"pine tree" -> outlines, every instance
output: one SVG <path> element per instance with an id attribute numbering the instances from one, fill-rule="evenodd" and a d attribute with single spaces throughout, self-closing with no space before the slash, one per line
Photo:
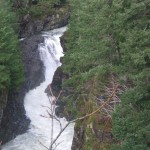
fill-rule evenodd
<path id="1" fill-rule="evenodd" d="M 64 59 L 64 71 L 69 74 L 70 78 L 65 84 L 74 87 L 74 93 L 85 93 L 89 81 L 94 81 L 98 83 L 92 88 L 98 89 L 96 94 L 101 91 L 97 88 L 105 88 L 97 85 L 102 85 L 103 80 L 107 81 L 108 77 L 112 73 L 116 75 L 121 84 L 127 84 L 128 90 L 121 95 L 121 103 L 113 114 L 113 130 L 114 136 L 123 144 L 118 145 L 118 149 L 126 150 L 131 149 L 135 150 L 139 149 L 144 150 L 148 149 L 150 143 L 149 134 L 149 125 L 150 121 L 149 119 L 150 101 L 149 103 L 150 95 L 150 87 L 149 83 L 150 75 L 150 42 L 149 44 L 150 38 L 150 5 L 149 0 L 115 0 L 111 1 L 101 0 L 87 0 L 83 1 L 77 0 L 75 1 L 71 0 L 72 14 L 66 39 L 67 39 L 67 50 L 68 50 Z"/>
<path id="2" fill-rule="evenodd" d="M 0 45 L 0 75 L 0 89 L 2 89 L 17 88 L 23 80 L 23 71 L 21 59 L 20 57 L 19 42 L 17 35 L 14 30 L 14 27 L 17 21 L 15 18 L 14 12 L 13 14 L 10 7 L 9 8 L 9 3 L 8 3 L 5 1 L 1 1 L 0 4 Z"/>

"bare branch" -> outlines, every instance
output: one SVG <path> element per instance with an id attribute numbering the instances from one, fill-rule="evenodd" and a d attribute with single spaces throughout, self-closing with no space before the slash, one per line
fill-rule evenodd
<path id="1" fill-rule="evenodd" d="M 117 90 L 118 86 L 119 85 L 117 85 L 114 90 L 114 91 L 108 99 L 96 110 L 91 113 L 79 118 L 75 119 L 69 122 L 71 123 L 81 120 L 90 116 L 96 113 L 104 107 L 111 99 L 111 97 L 112 99 L 115 94 Z"/>
<path id="2" fill-rule="evenodd" d="M 50 83 L 49 86 L 48 85 L 51 95 L 54 97 L 51 87 Z"/>
<path id="3" fill-rule="evenodd" d="M 49 148 L 45 146 L 42 142 L 39 141 L 40 144 L 48 150 L 49 150 Z"/>
<path id="4" fill-rule="evenodd" d="M 59 94 L 56 99 L 56 102 L 58 100 L 62 92 L 62 89 L 59 93 Z"/>
<path id="5" fill-rule="evenodd" d="M 96 113 L 102 109 L 112 98 L 116 93 L 118 86 L 117 84 L 113 92 L 110 97 L 105 101 L 107 102 L 105 102 L 96 110 L 91 113 L 79 118 L 73 120 L 68 122 L 65 126 L 64 128 L 63 126 L 63 128 L 59 133 L 55 139 L 53 141 L 50 146 L 50 149 L 48 150 L 52 150 L 53 143 L 54 145 L 55 143 L 63 132 L 70 124 L 75 122 L 86 118 Z"/>
<path id="6" fill-rule="evenodd" d="M 54 150 L 64 141 L 60 142 L 57 144 L 56 145 L 53 150 Z"/>
<path id="7" fill-rule="evenodd" d="M 41 107 L 44 107 L 50 109 L 51 112 L 51 108 L 47 106 L 41 105 Z"/>
<path id="8" fill-rule="evenodd" d="M 62 125 L 60 121 L 60 119 L 58 119 L 58 118 L 54 116 L 54 120 L 55 118 L 56 122 L 57 120 L 60 126 L 61 131 L 62 129 Z"/>
<path id="9" fill-rule="evenodd" d="M 116 84 L 115 79 L 112 84 L 113 84 L 113 88 L 112 89 L 108 88 L 107 89 L 107 90 L 110 95 L 107 99 L 106 101 L 102 101 L 102 100 L 96 97 L 96 99 L 100 101 L 101 105 L 100 104 L 99 108 L 92 112 L 84 116 L 80 117 L 68 122 L 63 128 L 61 122 L 55 115 L 55 106 L 56 108 L 55 104 L 56 102 L 60 96 L 62 92 L 61 90 L 59 94 L 56 98 L 55 97 L 53 93 L 50 84 L 49 86 L 50 92 L 52 96 L 53 97 L 49 97 L 50 105 L 51 103 L 51 108 L 50 108 L 46 106 L 50 111 L 50 113 L 47 109 L 47 112 L 49 116 L 52 120 L 51 133 L 51 143 L 49 148 L 48 148 L 42 144 L 43 146 L 49 150 L 53 150 L 57 148 L 56 147 L 61 143 L 56 144 L 56 142 L 61 135 L 64 131 L 71 123 L 75 123 L 77 121 L 82 120 L 92 115 L 93 115 L 101 110 L 103 110 L 108 116 L 112 116 L 109 114 L 115 109 L 109 104 L 112 99 L 114 103 L 120 101 L 117 99 L 119 99 L 116 95 L 118 88 L 118 84 Z M 54 123 L 54 119 L 59 122 L 60 127 L 60 131 L 57 136 L 56 136 L 54 140 L 53 138 Z M 54 98 L 54 100 L 51 101 L 51 98 Z M 56 145 L 54 149 L 53 146 L 55 145 Z M 41 115 L 41 116 L 46 118 L 46 117 Z M 116 99 L 115 101 L 113 100 Z M 44 105 L 43 107 L 45 107 Z"/>
<path id="10" fill-rule="evenodd" d="M 45 115 L 40 115 L 41 117 L 46 118 L 50 118 L 52 117 L 43 116 Z"/>
<path id="11" fill-rule="evenodd" d="M 52 148 L 53 144 L 55 144 L 55 143 L 58 139 L 60 136 L 69 125 L 71 122 L 68 122 L 65 126 L 59 133 L 56 138 L 55 138 L 51 144 L 50 148 L 51 146 Z M 48 149 L 51 150 L 53 149 Z"/>

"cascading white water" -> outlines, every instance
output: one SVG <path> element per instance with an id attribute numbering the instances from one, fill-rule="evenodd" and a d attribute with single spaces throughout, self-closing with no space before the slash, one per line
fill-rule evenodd
<path id="1" fill-rule="evenodd" d="M 39 44 L 39 51 L 42 62 L 43 61 L 45 68 L 45 81 L 39 86 L 32 90 L 27 93 L 24 99 L 24 106 L 26 111 L 26 115 L 31 121 L 29 130 L 24 134 L 18 136 L 13 140 L 3 146 L 2 150 L 46 150 L 45 146 L 49 147 L 51 142 L 51 134 L 52 120 L 49 118 L 40 117 L 43 116 L 47 116 L 47 108 L 41 106 L 46 106 L 50 107 L 50 103 L 47 94 L 44 92 L 47 87 L 52 81 L 54 73 L 59 66 L 61 65 L 60 61 L 60 57 L 64 56 L 63 55 L 63 50 L 60 43 L 60 38 L 65 31 L 66 31 L 66 27 L 62 28 L 53 30 L 54 31 L 46 32 L 44 35 L 45 41 L 43 44 Z M 70 124 L 62 134 L 57 141 L 58 147 L 57 145 L 56 150 L 71 150 L 71 146 L 73 138 L 74 130 L 74 124 Z M 54 138 L 59 134 L 60 130 L 60 123 L 55 120 L 54 119 L 53 138 Z M 62 125 L 64 126 L 68 123 L 67 122 L 65 118 L 60 118 L 62 119 L 59 119 Z"/>

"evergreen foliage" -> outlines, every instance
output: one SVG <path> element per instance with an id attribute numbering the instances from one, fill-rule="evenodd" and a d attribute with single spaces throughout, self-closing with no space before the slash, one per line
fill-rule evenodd
<path id="1" fill-rule="evenodd" d="M 30 14 L 31 17 L 37 18 L 41 19 L 48 15 L 52 15 L 56 13 L 56 11 L 59 15 L 59 11 L 57 11 L 57 8 L 59 8 L 68 2 L 65 0 L 9 0 L 13 7 L 16 12 L 16 13 L 20 18 L 27 14 Z M 66 5 L 64 8 L 67 7 Z M 62 12 L 63 13 L 62 11 L 60 14 L 60 16 Z"/>
<path id="2" fill-rule="evenodd" d="M 6 1 L 2 0 L 0 2 L 0 44 L 0 91 L 5 89 L 14 88 L 16 89 L 23 81 L 24 80 L 23 76 L 23 72 L 22 63 L 20 58 L 19 43 L 17 35 L 14 30 L 14 26 L 15 27 L 17 22 L 15 18 L 15 15 L 13 14 L 9 5 Z"/>
<path id="3" fill-rule="evenodd" d="M 110 73 L 116 74 L 121 84 L 128 84 L 128 90 L 121 95 L 121 103 L 113 114 L 113 131 L 114 135 L 122 144 L 118 145 L 115 150 L 119 149 L 127 150 L 132 149 L 147 150 L 150 145 L 150 115 L 150 83 L 149 85 L 150 77 L 150 11 L 150 4 L 149 0 L 97 0 L 86 0 L 82 1 L 78 0 L 70 0 L 72 8 L 72 14 L 69 26 L 69 30 L 66 37 L 67 43 L 67 50 L 64 60 L 64 71 L 69 74 L 70 77 L 64 85 L 74 87 L 74 93 L 83 93 L 87 89 L 87 82 L 92 81 L 97 82 L 96 86 L 91 88 L 97 88 L 96 93 L 93 94 L 101 94 L 99 92 L 103 89 L 102 86 L 107 80 Z M 91 86 L 91 83 L 88 86 Z"/>

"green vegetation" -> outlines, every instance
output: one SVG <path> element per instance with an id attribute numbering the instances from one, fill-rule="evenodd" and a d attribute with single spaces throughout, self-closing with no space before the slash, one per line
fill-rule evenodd
<path id="1" fill-rule="evenodd" d="M 65 36 L 67 42 L 66 46 L 67 50 L 66 54 L 63 60 L 64 64 L 63 69 L 69 75 L 69 79 L 65 81 L 64 85 L 72 88 L 72 94 L 67 98 L 68 103 L 67 105 L 68 113 L 71 113 L 77 116 L 83 116 L 88 113 L 90 113 L 97 108 L 94 96 L 105 95 L 105 86 L 107 86 L 110 81 L 110 77 L 113 73 L 120 85 L 126 85 L 126 90 L 120 94 L 121 103 L 117 107 L 112 115 L 112 122 L 105 121 L 105 116 L 100 112 L 80 122 L 76 126 L 77 129 L 82 127 L 85 129 L 83 150 L 90 150 L 107 149 L 122 150 L 148 150 L 150 145 L 150 83 L 150 13 L 150 4 L 149 0 L 70 0 L 70 4 L 72 8 L 72 12 L 68 31 Z M 0 95 L 10 89 L 17 88 L 23 80 L 23 74 L 19 51 L 17 34 L 15 32 L 17 24 L 16 18 L 8 4 L 5 0 L 1 0 L 0 3 L 0 83 Z M 67 2 L 66 0 L 10 0 L 18 16 L 22 17 L 28 13 L 33 17 L 43 17 L 48 14 L 52 14 L 57 11 L 57 8 Z M 99 136 L 94 135 L 93 128 L 98 129 L 104 133 L 108 133 L 112 132 L 115 140 L 104 141 L 99 139 Z M 66 10 L 68 10 L 68 6 L 64 6 Z"/>
<path id="2" fill-rule="evenodd" d="M 118 144 L 114 149 L 123 150 L 147 150 L 150 145 L 150 101 L 150 59 L 150 4 L 149 0 L 108 0 L 110 1 L 102 0 L 83 0 L 85 1 L 77 0 L 69 0 L 72 7 L 72 13 L 68 31 L 66 34 L 67 46 L 66 44 L 67 50 L 64 60 L 64 70 L 70 77 L 63 85 L 73 87 L 74 91 L 72 95 L 72 99 L 68 99 L 70 108 L 70 100 L 73 104 L 84 103 L 86 98 L 90 98 L 87 95 L 103 95 L 105 90 L 105 86 L 111 74 L 115 75 L 120 85 L 124 85 L 128 88 L 124 93 L 120 95 L 121 103 L 114 112 L 113 117 L 113 136 L 122 144 Z M 83 109 L 84 105 L 73 105 L 78 111 Z M 86 95 L 85 97 L 83 98 L 74 98 L 77 95 Z"/>
<path id="3" fill-rule="evenodd" d="M 21 0 L 17 1 L 19 0 L 12 1 L 10 0 L 15 11 L 16 11 L 18 16 L 21 17 L 29 13 L 31 17 L 38 18 L 43 18 L 48 15 L 50 14 L 51 15 L 57 13 L 55 12 L 59 13 L 61 12 L 56 9 L 59 8 L 61 6 L 62 6 L 68 2 L 65 0 Z M 63 7 L 67 7 L 66 5 Z M 62 11 L 61 13 L 63 13 Z"/>
<path id="4" fill-rule="evenodd" d="M 1 0 L 0 3 L 0 93 L 4 93 L 2 91 L 10 89 L 10 88 L 15 89 L 22 83 L 24 79 L 23 76 L 23 72 L 22 63 L 20 57 L 20 53 L 18 45 L 19 43 L 17 35 L 14 30 L 16 25 L 17 25 L 17 20 L 16 22 L 15 16 L 12 12 L 11 9 L 8 4 L 5 0 Z"/>

